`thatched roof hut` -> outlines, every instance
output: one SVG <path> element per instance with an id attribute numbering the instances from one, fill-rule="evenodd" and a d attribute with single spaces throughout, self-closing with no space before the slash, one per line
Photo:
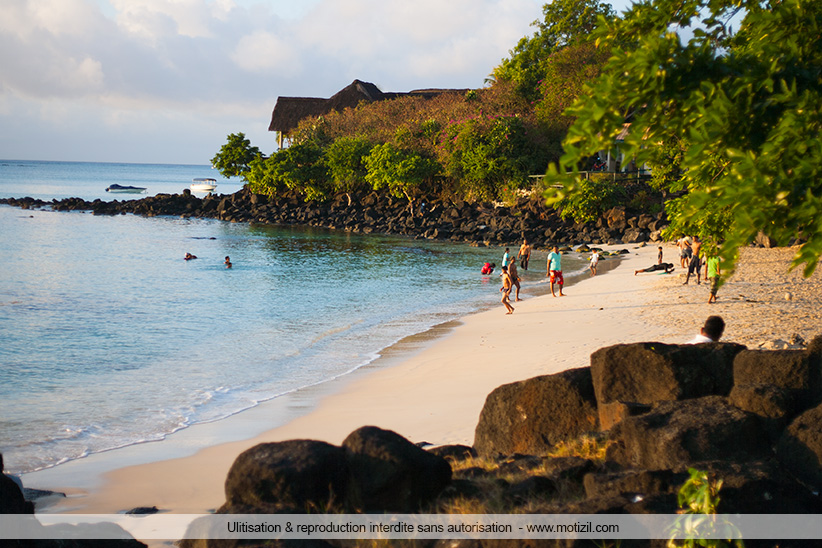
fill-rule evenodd
<path id="1" fill-rule="evenodd" d="M 347 108 L 353 108 L 363 101 L 370 102 L 386 100 L 410 95 L 430 98 L 443 93 L 466 93 L 468 89 L 423 89 L 404 93 L 394 92 L 383 92 L 374 84 L 358 80 L 354 80 L 351 84 L 341 90 L 330 98 L 286 97 L 279 97 L 272 113 L 269 130 L 278 132 L 278 145 L 282 147 L 284 137 L 298 126 L 299 122 L 304 118 L 320 116 L 333 111 L 341 111 Z"/>

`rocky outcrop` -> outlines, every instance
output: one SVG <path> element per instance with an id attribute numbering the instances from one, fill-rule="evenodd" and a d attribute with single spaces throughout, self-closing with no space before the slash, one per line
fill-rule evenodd
<path id="1" fill-rule="evenodd" d="M 323 442 L 310 440 L 291 440 L 282 442 L 260 444 L 242 453 L 232 465 L 225 483 L 226 501 L 231 506 L 254 506 L 277 504 L 300 508 L 308 506 L 323 508 L 343 498 L 348 490 L 350 472 L 344 449 Z"/>
<path id="2" fill-rule="evenodd" d="M 349 506 L 367 511 L 413 512 L 435 499 L 451 480 L 451 467 L 445 459 L 425 451 L 394 432 L 373 427 L 362 427 L 351 433 L 342 443 L 352 480 L 348 498 Z"/>
<path id="3" fill-rule="evenodd" d="M 741 410 L 727 403 L 726 399 L 719 396 L 709 396 L 704 398 L 662 402 L 646 414 L 625 419 L 611 430 L 611 439 L 616 442 L 609 449 L 608 458 L 625 467 L 653 470 L 685 470 L 695 462 L 714 460 L 744 461 L 762 457 L 770 451 L 770 445 L 766 435 L 755 415 Z"/>
<path id="4" fill-rule="evenodd" d="M 680 400 L 716 394 L 727 395 L 733 384 L 733 368 L 734 356 L 745 348 L 734 343 L 718 343 L 706 345 L 670 345 L 659 343 L 638 343 L 612 346 L 598 350 L 591 355 L 591 372 L 598 405 L 614 402 L 624 402 L 636 404 L 651 404 L 667 400 Z"/>
<path id="5" fill-rule="evenodd" d="M 508 511 L 541 514 L 655 513 L 674 514 L 679 508 L 677 495 L 692 466 L 722 480 L 718 512 L 730 514 L 822 514 L 822 500 L 817 493 L 822 487 L 822 405 L 809 408 L 822 355 L 822 338 L 818 338 L 804 351 L 793 353 L 750 352 L 733 343 L 684 346 L 644 343 L 603 348 L 592 355 L 591 366 L 501 386 L 488 395 L 477 426 L 475 446 L 443 446 L 424 451 L 395 433 L 373 427 L 358 428 L 338 448 L 317 442 L 281 442 L 292 451 L 329 455 L 326 465 L 346 476 L 348 480 L 324 479 L 335 488 L 296 497 L 291 490 L 272 491 L 270 478 L 289 477 L 292 483 L 308 482 L 319 464 L 299 467 L 294 464 L 311 460 L 260 446 L 251 450 L 255 467 L 247 467 L 248 455 L 241 455 L 234 467 L 253 477 L 231 489 L 248 489 L 254 496 L 231 495 L 243 504 L 226 503 L 220 513 L 285 512 L 296 513 L 323 506 L 330 511 L 453 512 L 454 504 L 459 508 L 504 508 Z M 552 456 L 560 443 L 581 435 L 607 446 L 604 457 Z M 521 540 L 439 541 L 431 546 L 518 546 Z M 586 540 L 562 539 L 527 541 L 532 546 L 589 546 Z M 182 548 L 235 546 L 236 541 L 183 541 Z M 625 541 L 622 546 L 665 546 L 664 540 Z M 748 546 L 773 548 L 773 543 L 745 539 Z M 804 541 L 791 541 L 778 546 L 812 546 Z M 597 425 L 606 408 L 610 423 Z M 345 541 L 330 541 L 329 546 L 348 546 Z"/>
<path id="6" fill-rule="evenodd" d="M 777 455 L 780 461 L 792 472 L 798 477 L 818 489 L 822 488 L 822 405 L 807 411 L 795 419 L 784 432 L 777 446 Z"/>
<path id="7" fill-rule="evenodd" d="M 521 453 L 539 455 L 545 454 L 555 443 L 598 429 L 598 421 L 590 368 L 581 368 L 501 386 L 488 395 L 476 428 L 474 446 L 480 455 L 491 456 L 502 454 Z"/>
<path id="8" fill-rule="evenodd" d="M 407 200 L 380 195 L 375 192 L 353 194 L 350 205 L 347 196 L 341 195 L 323 202 L 307 201 L 294 193 L 272 198 L 242 190 L 230 195 L 195 197 L 190 192 L 177 195 L 162 194 L 137 200 L 111 201 L 94 200 L 90 202 L 75 198 L 47 202 L 30 198 L 0 199 L 0 203 L 28 209 L 49 207 L 58 211 L 90 211 L 97 215 L 135 214 L 145 216 L 176 216 L 220 219 L 229 222 L 242 222 L 277 225 L 300 225 L 367 233 L 401 234 L 419 238 L 471 242 L 480 245 L 518 244 L 524 237 L 536 248 L 579 243 L 609 244 L 660 241 L 659 231 L 668 225 L 663 213 L 653 216 L 631 213 L 623 207 L 612 208 L 596 221 L 582 224 L 564 220 L 557 211 L 546 206 L 538 194 L 530 198 L 523 197 L 513 206 L 504 206 L 497 203 L 431 199 L 419 200 L 411 207 Z"/>
<path id="9" fill-rule="evenodd" d="M 763 385 L 774 386 L 786 389 L 799 405 L 807 407 L 822 402 L 822 367 L 816 353 L 812 350 L 746 350 L 741 352 L 734 361 L 734 381 L 736 385 Z"/>
<path id="10" fill-rule="evenodd" d="M 353 431 L 340 446 L 312 440 L 294 440 L 256 445 L 238 456 L 230 470 L 226 482 L 226 503 L 219 513 L 300 513 L 332 510 L 414 512 L 434 500 L 451 481 L 451 468 L 445 459 L 422 449 L 392 431 L 369 426 Z"/>

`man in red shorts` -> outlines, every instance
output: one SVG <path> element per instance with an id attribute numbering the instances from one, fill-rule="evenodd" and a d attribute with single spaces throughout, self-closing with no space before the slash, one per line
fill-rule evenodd
<path id="1" fill-rule="evenodd" d="M 559 296 L 565 296 L 562 291 L 564 283 L 561 264 L 561 255 L 558 250 L 558 246 L 553 246 L 552 250 L 547 257 L 547 263 L 548 275 L 550 278 L 551 292 L 553 297 L 557 296 L 554 291 L 554 287 L 555 283 L 559 285 Z"/>

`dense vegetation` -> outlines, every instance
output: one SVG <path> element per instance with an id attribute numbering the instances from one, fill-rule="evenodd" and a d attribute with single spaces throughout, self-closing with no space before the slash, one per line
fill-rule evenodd
<path id="1" fill-rule="evenodd" d="M 635 4 L 621 19 L 613 19 L 595 32 L 596 39 L 615 52 L 600 76 L 585 92 L 588 99 L 575 105 L 568 113 L 577 117 L 563 145 L 567 153 L 558 172 L 575 171 L 581 162 L 610 143 L 628 120 L 631 133 L 622 145 L 624 153 L 654 168 L 657 186 L 682 195 L 668 202 L 669 237 L 698 233 L 714 249 L 720 244 L 724 270 L 729 271 L 736 259 L 738 248 L 751 242 L 761 230 L 782 245 L 802 241 L 793 265 L 804 264 L 805 275 L 813 273 L 822 252 L 822 58 L 822 3 L 805 0 L 646 0 Z M 552 194 L 553 201 L 588 193 L 573 176 L 563 190 Z M 676 29 L 689 27 L 694 31 L 686 43 Z"/>

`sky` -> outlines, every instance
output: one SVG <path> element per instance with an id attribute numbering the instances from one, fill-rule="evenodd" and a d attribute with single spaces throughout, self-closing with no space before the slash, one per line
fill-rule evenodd
<path id="1" fill-rule="evenodd" d="M 541 0 L 0 0 L 0 159 L 192 164 L 208 164 L 230 133 L 242 132 L 267 155 L 276 149 L 275 133 L 266 131 L 278 96 L 329 97 L 356 79 L 374 83 L 383 91 L 403 92 L 422 88 L 477 88 L 522 37 L 533 33 L 532 22 L 541 17 Z M 611 3 L 621 13 L 626 0 Z"/>

